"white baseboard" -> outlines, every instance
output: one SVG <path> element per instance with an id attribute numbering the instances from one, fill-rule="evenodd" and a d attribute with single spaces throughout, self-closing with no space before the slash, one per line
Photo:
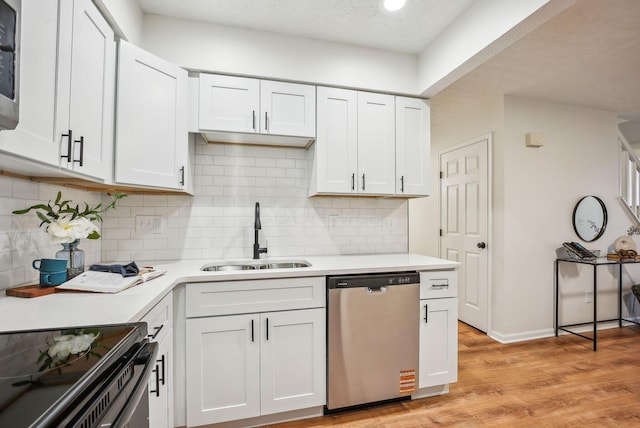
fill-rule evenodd
<path id="1" fill-rule="evenodd" d="M 488 336 L 500 343 L 506 344 L 551 337 L 555 336 L 555 332 L 553 328 L 524 332 L 503 334 L 499 332 L 493 331 L 489 332 Z M 618 328 L 618 321 L 612 321 L 604 323 L 599 323 L 597 329 L 600 330 L 604 330 L 614 328 Z M 589 325 L 572 327 L 571 330 L 577 333 L 588 333 L 593 331 L 593 327 Z M 630 326 L 635 324 L 623 320 L 622 326 Z M 629 319 L 640 323 L 640 317 L 629 317 Z M 560 330 L 558 334 L 561 335 L 570 334 L 570 333 Z"/>

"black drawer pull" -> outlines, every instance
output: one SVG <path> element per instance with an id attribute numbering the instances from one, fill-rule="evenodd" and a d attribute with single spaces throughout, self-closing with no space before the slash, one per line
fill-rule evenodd
<path id="1" fill-rule="evenodd" d="M 147 335 L 147 337 L 151 339 L 155 339 L 157 337 L 159 333 L 162 329 L 164 325 L 162 323 L 162 325 L 154 327 L 154 333 L 150 334 Z"/>

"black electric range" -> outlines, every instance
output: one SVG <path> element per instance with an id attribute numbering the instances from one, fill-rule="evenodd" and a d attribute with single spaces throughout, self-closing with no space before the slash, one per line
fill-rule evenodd
<path id="1" fill-rule="evenodd" d="M 146 323 L 128 324 L 0 333 L 0 427 L 78 427 L 87 428 L 97 426 L 127 426 L 138 407 L 139 400 L 145 395 L 148 379 L 154 367 L 158 344 L 148 342 Z"/>

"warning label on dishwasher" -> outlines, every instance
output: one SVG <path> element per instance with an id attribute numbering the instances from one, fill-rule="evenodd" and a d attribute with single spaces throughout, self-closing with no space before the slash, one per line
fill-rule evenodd
<path id="1" fill-rule="evenodd" d="M 399 394 L 409 394 L 415 391 L 416 385 L 416 372 L 415 368 L 410 370 L 400 370 Z"/>

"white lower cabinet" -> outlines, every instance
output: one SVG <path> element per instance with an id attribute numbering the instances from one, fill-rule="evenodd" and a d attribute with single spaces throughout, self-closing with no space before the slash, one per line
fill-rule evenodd
<path id="1" fill-rule="evenodd" d="M 149 383 L 149 426 L 153 428 L 165 428 L 173 427 L 173 374 L 172 370 L 173 364 L 173 333 L 170 329 L 167 335 L 159 344 L 158 354 L 155 367 L 151 376 Z"/>
<path id="2" fill-rule="evenodd" d="M 452 383 L 457 381 L 458 350 L 457 339 L 457 298 L 420 299 L 421 308 L 419 360 L 419 371 L 418 388 L 424 388 Z"/>
<path id="3" fill-rule="evenodd" d="M 155 365 L 148 384 L 149 418 L 149 427 L 156 428 L 173 427 L 174 416 L 173 388 L 174 390 L 173 369 L 174 365 L 173 358 L 174 337 L 173 332 L 173 296 L 170 292 L 146 314 L 140 321 L 147 323 L 147 327 L 149 340 L 158 342 L 158 352 Z"/>
<path id="4" fill-rule="evenodd" d="M 323 405 L 325 400 L 325 308 L 310 309 L 186 319 L 186 394 L 187 426 L 196 426 L 241 419 Z"/>

